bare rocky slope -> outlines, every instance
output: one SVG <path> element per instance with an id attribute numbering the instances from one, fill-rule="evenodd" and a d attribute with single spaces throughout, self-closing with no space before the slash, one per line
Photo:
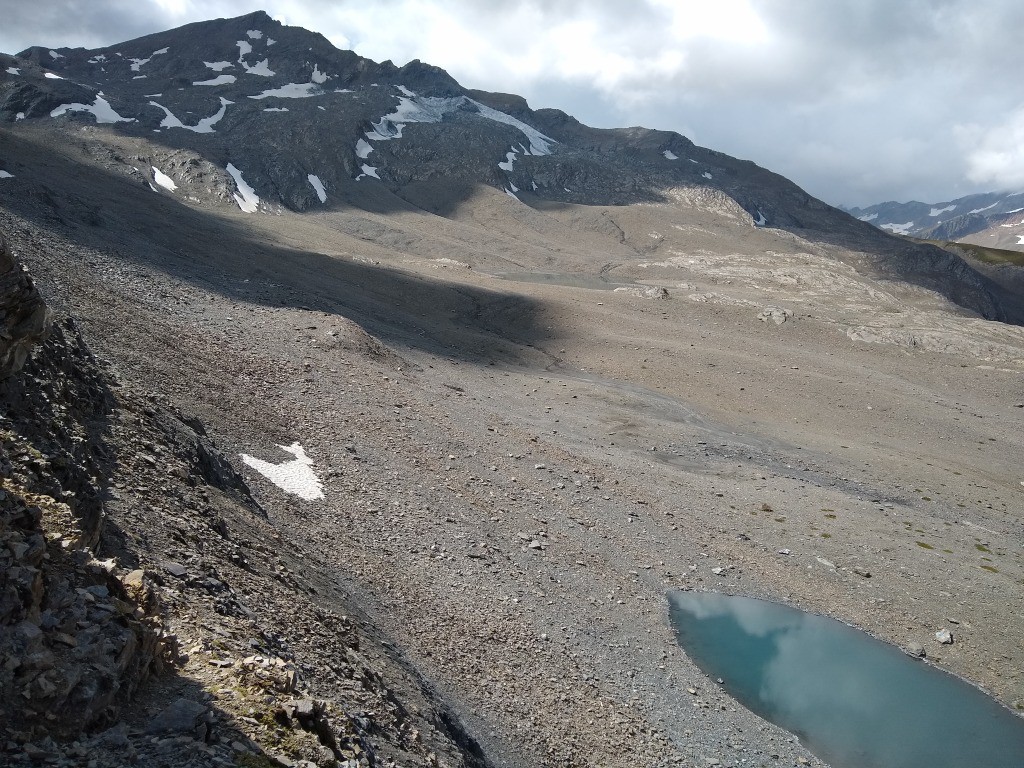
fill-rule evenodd
<path id="1" fill-rule="evenodd" d="M 430 67 L 377 65 L 330 49 L 296 60 L 311 35 L 253 16 L 211 23 L 226 34 L 200 39 L 203 26 L 92 52 L 30 50 L 8 64 L 21 72 L 0 82 L 5 107 L 40 111 L 0 126 L 0 229 L 14 258 L 3 261 L 3 586 L 0 621 L 5 762 L 119 765 L 363 765 L 528 766 L 821 765 L 796 739 L 745 710 L 683 655 L 667 622 L 666 589 L 709 589 L 771 598 L 842 619 L 894 644 L 926 648 L 928 660 L 983 687 L 1010 708 L 1024 709 L 1020 604 L 1024 596 L 1024 474 L 1024 329 L 995 319 L 1020 312 L 1015 280 L 940 250 L 892 238 L 823 205 L 768 172 L 649 130 L 597 131 L 509 96 L 464 91 Z M 211 134 L 160 128 L 164 112 L 115 93 L 133 79 L 144 96 L 177 46 L 194 46 L 160 77 L 184 94 L 222 58 L 256 91 L 314 82 L 312 71 L 338 78 L 335 90 L 286 102 L 289 113 L 227 109 Z M 349 117 L 338 107 L 334 154 L 306 167 L 262 121 L 304 110 L 311 127 L 333 98 L 353 98 Z M 97 123 L 94 112 L 47 116 L 70 97 L 95 107 L 96 91 L 67 94 L 84 66 L 126 58 L 102 90 L 129 123 Z M 415 99 L 468 99 L 436 122 L 379 121 Z M 174 115 L 213 113 L 167 101 Z M 260 199 L 252 206 L 229 161 Z M 466 172 L 452 170 L 459 136 Z M 951 627 L 953 645 L 933 639 Z"/>

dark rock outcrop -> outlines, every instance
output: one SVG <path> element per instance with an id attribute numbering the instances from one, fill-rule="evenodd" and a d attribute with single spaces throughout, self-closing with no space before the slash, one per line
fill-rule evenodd
<path id="1" fill-rule="evenodd" d="M 5 379 L 22 368 L 32 346 L 44 339 L 50 324 L 50 317 L 46 306 L 35 287 L 26 269 L 15 260 L 2 235 L 0 235 L 0 380 Z"/>

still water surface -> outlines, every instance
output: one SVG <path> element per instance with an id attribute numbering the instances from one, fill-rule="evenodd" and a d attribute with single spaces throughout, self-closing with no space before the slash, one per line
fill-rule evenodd
<path id="1" fill-rule="evenodd" d="M 683 651 L 711 678 L 722 678 L 724 689 L 752 711 L 797 735 L 806 747 L 836 768 L 1024 768 L 1024 720 L 973 686 L 840 622 L 769 601 L 711 593 L 670 592 L 670 618 Z"/>

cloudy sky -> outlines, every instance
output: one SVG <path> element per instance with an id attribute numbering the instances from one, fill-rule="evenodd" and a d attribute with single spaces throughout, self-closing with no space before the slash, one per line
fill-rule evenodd
<path id="1" fill-rule="evenodd" d="M 791 178 L 813 194 L 833 204 L 862 205 L 893 199 L 940 202 L 977 191 L 1024 189 L 1024 82 L 1020 53 L 1024 44 L 1024 3 L 1019 0 L 265 0 L 49 0 L 41 3 L 0 0 L 0 51 L 13 53 L 32 45 L 101 47 L 196 20 L 240 15 L 261 8 L 279 20 L 321 32 L 335 44 L 376 60 L 390 59 L 400 65 L 414 58 L 445 68 L 466 87 L 522 94 L 533 107 L 558 107 L 600 128 L 635 125 L 679 131 L 699 144 L 751 160 Z"/>

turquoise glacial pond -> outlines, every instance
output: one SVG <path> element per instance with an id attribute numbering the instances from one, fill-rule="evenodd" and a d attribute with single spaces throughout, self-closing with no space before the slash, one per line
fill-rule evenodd
<path id="1" fill-rule="evenodd" d="M 670 592 L 670 616 L 679 644 L 696 665 L 711 678 L 722 678 L 724 690 L 753 712 L 796 735 L 804 746 L 836 768 L 1024 768 L 1024 720 L 973 686 L 841 622 L 768 601 L 716 593 Z"/>

